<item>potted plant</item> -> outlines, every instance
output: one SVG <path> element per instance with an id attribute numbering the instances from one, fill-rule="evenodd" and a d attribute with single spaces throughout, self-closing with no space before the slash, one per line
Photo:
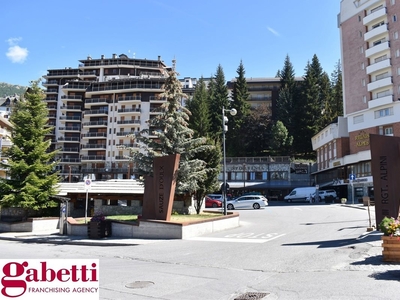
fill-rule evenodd
<path id="1" fill-rule="evenodd" d="M 88 223 L 88 237 L 90 238 L 94 238 L 96 239 L 111 236 L 111 222 L 106 220 L 106 218 L 101 212 L 99 213 L 95 213 Z"/>
<path id="2" fill-rule="evenodd" d="M 383 250 L 382 255 L 383 253 L 383 261 L 400 262 L 400 216 L 396 219 L 392 217 L 384 217 L 379 226 L 379 228 L 383 234 L 382 239 L 383 243 L 382 244 Z"/>

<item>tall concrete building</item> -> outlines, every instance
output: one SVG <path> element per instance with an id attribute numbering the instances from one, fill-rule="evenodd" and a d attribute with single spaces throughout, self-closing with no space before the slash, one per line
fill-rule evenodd
<path id="1" fill-rule="evenodd" d="M 48 137 L 52 142 L 51 148 L 60 150 L 56 159 L 60 161 L 58 168 L 65 181 L 76 181 L 87 175 L 98 180 L 117 179 L 128 179 L 134 177 L 134 167 L 127 157 L 128 151 L 122 147 L 136 147 L 135 134 L 144 129 L 148 128 L 146 121 L 152 118 L 158 114 L 157 110 L 166 100 L 160 97 L 168 72 L 171 68 L 167 67 L 160 57 L 154 60 L 131 58 L 123 54 L 119 55 L 113 54 L 111 58 L 107 58 L 103 55 L 96 59 L 89 57 L 80 61 L 78 68 L 53 69 L 48 71 L 43 84 L 46 88 L 46 100 L 49 111 L 49 125 L 54 126 L 54 130 Z"/>
<path id="2" fill-rule="evenodd" d="M 316 175 L 316 181 L 322 185 L 342 186 L 342 196 L 347 196 L 351 201 L 358 202 L 365 196 L 373 197 L 373 186 L 371 170 L 371 159 L 369 134 L 374 134 L 400 136 L 400 42 L 399 38 L 400 28 L 400 0 L 342 0 L 338 19 L 340 31 L 344 104 L 344 118 L 339 118 L 337 123 L 329 125 L 312 139 L 313 148 L 317 153 L 318 171 Z M 343 194 L 347 190 L 347 195 Z"/>

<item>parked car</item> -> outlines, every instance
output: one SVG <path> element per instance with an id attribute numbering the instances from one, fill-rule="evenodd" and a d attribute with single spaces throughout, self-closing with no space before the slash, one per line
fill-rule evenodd
<path id="1" fill-rule="evenodd" d="M 335 202 L 333 201 L 337 198 L 337 194 L 336 191 L 331 189 L 332 190 L 319 190 L 318 193 L 319 197 L 319 201 L 325 201 L 326 203 L 331 202 L 329 203 Z M 312 201 L 315 202 L 315 193 L 313 193 L 312 196 Z"/>
<path id="2" fill-rule="evenodd" d="M 212 198 L 206 196 L 205 199 L 205 207 L 208 208 L 213 208 L 222 207 L 222 203 L 224 202 L 221 201 L 216 199 L 212 199 Z"/>
<path id="3" fill-rule="evenodd" d="M 227 209 L 231 210 L 236 209 L 261 209 L 259 208 L 268 206 L 268 199 L 263 196 L 259 195 L 245 195 L 247 196 L 243 196 L 230 200 L 227 201 Z"/>
<path id="4" fill-rule="evenodd" d="M 209 194 L 205 196 L 208 197 L 212 199 L 217 200 L 223 201 L 223 195 L 221 194 Z"/>

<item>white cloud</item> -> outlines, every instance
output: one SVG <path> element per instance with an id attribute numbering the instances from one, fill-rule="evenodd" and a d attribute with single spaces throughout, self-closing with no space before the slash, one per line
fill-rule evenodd
<path id="1" fill-rule="evenodd" d="M 28 52 L 27 48 L 23 48 L 16 44 L 22 39 L 20 38 L 11 38 L 6 41 L 9 45 L 8 52 L 7 50 L 6 56 L 10 59 L 12 63 L 23 63 L 26 59 L 28 55 L 29 50 Z"/>
<path id="2" fill-rule="evenodd" d="M 280 36 L 280 35 L 277 31 L 270 27 L 267 27 L 267 28 L 270 32 L 276 36 Z"/>

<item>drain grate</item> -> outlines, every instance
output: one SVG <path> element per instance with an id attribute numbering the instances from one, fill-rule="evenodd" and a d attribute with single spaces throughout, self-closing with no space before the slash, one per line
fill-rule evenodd
<path id="1" fill-rule="evenodd" d="M 124 286 L 127 288 L 135 289 L 144 288 L 154 284 L 154 282 L 148 281 L 134 281 L 136 282 L 129 283 Z"/>
<path id="2" fill-rule="evenodd" d="M 248 292 L 235 298 L 234 300 L 254 300 L 261 299 L 268 295 L 270 293 L 253 292 Z"/>

